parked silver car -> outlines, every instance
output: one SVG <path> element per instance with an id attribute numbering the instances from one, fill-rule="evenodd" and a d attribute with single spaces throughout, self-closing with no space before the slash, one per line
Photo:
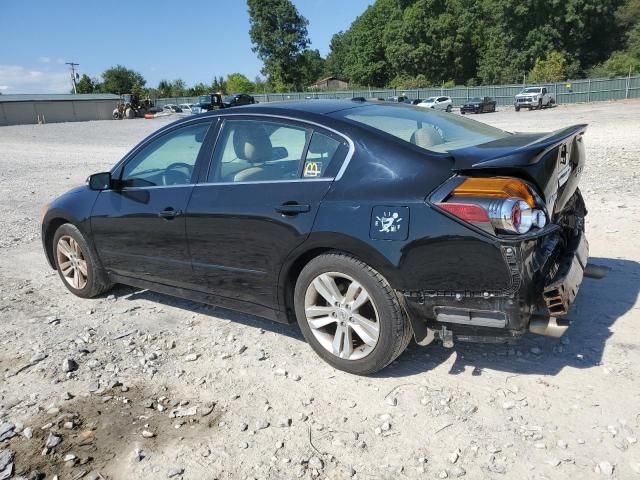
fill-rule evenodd
<path id="1" fill-rule="evenodd" d="M 438 97 L 430 97 L 424 100 L 418 104 L 419 107 L 428 108 L 450 112 L 452 111 L 452 99 L 447 96 L 442 96 Z"/>
<path id="2" fill-rule="evenodd" d="M 520 108 L 537 109 L 541 109 L 544 107 L 551 107 L 555 102 L 554 96 L 548 91 L 546 87 L 535 86 L 524 88 L 521 92 L 516 95 L 514 99 L 514 106 L 516 111 L 520 111 Z"/>

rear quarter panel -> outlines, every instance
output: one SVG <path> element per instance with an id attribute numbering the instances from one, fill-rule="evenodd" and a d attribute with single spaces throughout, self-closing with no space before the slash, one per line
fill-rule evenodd
<path id="1" fill-rule="evenodd" d="M 509 286 L 510 278 L 498 242 L 472 230 L 444 215 L 426 203 L 426 197 L 452 175 L 450 158 L 430 154 L 420 148 L 383 139 L 367 137 L 356 143 L 356 153 L 343 177 L 335 182 L 321 204 L 311 235 L 304 245 L 308 249 L 324 246 L 346 251 L 358 257 L 383 274 L 395 289 L 402 290 L 434 289 L 459 290 L 501 289 Z M 371 239 L 374 206 L 407 207 L 409 226 L 406 238 L 395 240 Z"/>

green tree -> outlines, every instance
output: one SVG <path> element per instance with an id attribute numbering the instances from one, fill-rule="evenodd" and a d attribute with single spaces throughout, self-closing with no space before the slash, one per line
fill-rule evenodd
<path id="1" fill-rule="evenodd" d="M 321 56 L 317 49 L 308 49 L 303 52 L 300 60 L 303 74 L 302 77 L 302 83 L 303 87 L 307 87 L 315 82 L 323 76 L 325 68 L 325 61 Z"/>
<path id="2" fill-rule="evenodd" d="M 605 77 L 624 76 L 630 74 L 628 73 L 635 74 L 640 73 L 640 57 L 627 52 L 616 52 L 604 62 L 594 67 L 590 70 L 590 75 L 594 77 Z"/>
<path id="3" fill-rule="evenodd" d="M 590 74 L 594 76 L 610 77 L 626 75 L 640 72 L 640 0 L 628 0 L 616 11 L 616 18 L 618 22 L 619 31 L 625 32 L 623 48 L 615 52 L 605 61 L 597 65 L 591 69 Z"/>
<path id="4" fill-rule="evenodd" d="M 536 60 L 547 61 L 552 52 L 563 52 L 565 56 L 565 75 L 574 76 L 605 60 L 614 52 L 640 43 L 640 33 L 633 35 L 640 9 L 640 0 L 376 0 L 351 25 L 346 31 L 337 33 L 332 39 L 325 67 L 326 73 L 344 77 L 353 84 L 380 86 L 410 82 L 422 74 L 428 83 L 437 85 L 452 80 L 459 84 L 470 83 L 498 83 L 521 82 L 525 75 L 536 66 Z"/>
<path id="5" fill-rule="evenodd" d="M 186 83 L 181 79 L 175 79 L 171 84 L 171 96 L 176 97 L 185 96 L 186 94 L 187 86 L 186 88 Z"/>
<path id="6" fill-rule="evenodd" d="M 345 72 L 346 62 L 346 57 L 348 50 L 347 38 L 345 32 L 342 31 L 334 34 L 330 42 L 329 53 L 325 61 L 324 68 L 324 76 L 335 76 L 342 79 L 347 79 L 347 76 Z"/>
<path id="7" fill-rule="evenodd" d="M 141 74 L 133 70 L 127 68 L 121 65 L 117 65 L 106 70 L 102 74 L 102 82 L 97 87 L 97 91 L 104 93 L 124 94 L 133 92 L 135 84 L 139 84 L 140 88 L 145 87 L 146 81 Z"/>
<path id="8" fill-rule="evenodd" d="M 156 89 L 157 93 L 157 95 L 161 98 L 171 97 L 172 95 L 172 84 L 170 81 L 163 79 L 164 80 L 160 80 Z"/>
<path id="9" fill-rule="evenodd" d="M 397 0 L 377 0 L 374 4 L 368 7 L 363 14 L 356 19 L 345 34 L 343 40 L 344 56 L 341 60 L 344 66 L 344 73 L 349 83 L 370 86 L 385 86 L 396 74 L 405 72 L 394 71 L 386 56 L 385 41 L 385 31 L 390 30 L 396 30 L 401 29 L 401 17 L 402 13 Z M 392 35 L 387 35 L 388 41 Z"/>
<path id="10" fill-rule="evenodd" d="M 254 87 L 254 92 L 257 93 L 267 92 L 272 90 L 271 86 L 266 79 L 263 78 L 258 75 L 254 79 L 253 83 Z"/>
<path id="11" fill-rule="evenodd" d="M 80 80 L 76 83 L 76 87 L 77 93 L 82 94 L 86 94 L 93 93 L 96 89 L 96 82 L 92 79 L 86 74 L 83 74 Z M 73 93 L 73 90 L 70 92 Z"/>
<path id="12" fill-rule="evenodd" d="M 254 86 L 252 82 L 244 75 L 240 73 L 232 73 L 227 76 L 226 83 L 226 90 L 230 93 L 250 93 L 254 91 Z"/>
<path id="13" fill-rule="evenodd" d="M 536 59 L 534 66 L 527 76 L 528 81 L 533 83 L 556 82 L 572 77 L 577 68 L 569 63 L 567 57 L 563 52 L 553 51 L 544 59 Z"/>
<path id="14" fill-rule="evenodd" d="M 262 71 L 280 91 L 291 89 L 301 89 L 304 82 L 303 68 L 301 58 L 309 43 L 307 28 L 308 20 L 300 14 L 290 0 L 247 0 L 250 23 L 249 35 L 253 45 L 253 50 L 264 63 L 264 67 Z"/>
<path id="15" fill-rule="evenodd" d="M 187 90 L 188 97 L 189 96 L 198 96 L 203 95 L 209 93 L 210 87 L 207 85 L 201 82 L 199 82 L 194 85 Z"/>
<path id="16" fill-rule="evenodd" d="M 219 92 L 226 93 L 227 91 L 226 86 L 226 82 L 222 76 L 218 77 L 214 77 L 214 79 L 211 85 L 211 92 Z"/>

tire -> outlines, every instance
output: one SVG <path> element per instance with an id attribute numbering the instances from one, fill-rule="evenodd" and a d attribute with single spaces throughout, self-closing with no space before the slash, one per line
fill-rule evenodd
<path id="1" fill-rule="evenodd" d="M 56 269 L 64 285 L 75 295 L 82 298 L 92 298 L 105 292 L 111 288 L 112 284 L 109 280 L 106 273 L 101 266 L 96 254 L 90 247 L 82 234 L 75 225 L 67 223 L 60 226 L 54 234 L 52 246 Z M 64 247 L 71 247 L 66 253 L 75 255 L 75 260 L 64 254 Z M 67 276 L 64 272 L 68 272 L 73 269 L 72 276 Z M 81 266 L 83 261 L 86 275 L 83 274 Z M 70 265 L 65 271 L 65 261 Z M 80 267 L 73 267 L 74 263 Z M 64 246 L 60 245 L 62 241 Z"/>
<path id="2" fill-rule="evenodd" d="M 136 118 L 135 117 L 135 111 L 131 108 L 130 107 L 126 109 L 125 114 L 125 118 L 130 119 Z"/>
<path id="3" fill-rule="evenodd" d="M 542 100 L 541 98 L 538 102 L 538 110 L 541 110 L 543 106 L 542 101 Z"/>
<path id="4" fill-rule="evenodd" d="M 365 263 L 349 255 L 336 252 L 321 255 L 310 261 L 302 270 L 297 280 L 294 293 L 295 310 L 298 323 L 306 340 L 317 354 L 335 368 L 357 375 L 367 375 L 383 369 L 399 356 L 406 348 L 411 338 L 412 331 L 408 321 L 404 315 L 397 295 L 383 276 Z M 326 285 L 326 277 L 331 278 L 342 303 L 332 307 L 315 287 Z M 371 333 L 371 325 L 377 326 L 377 337 L 373 343 Z M 336 343 L 336 339 L 341 339 L 338 354 L 330 350 Z M 349 285 L 355 285 L 353 300 L 349 301 Z M 310 320 L 306 312 L 315 308 L 315 314 Z M 351 333 L 339 334 L 340 328 Z M 368 298 L 363 302 L 358 302 L 364 296 Z M 369 335 L 369 343 L 362 339 Z M 363 317 L 368 322 L 357 321 Z M 309 322 L 316 322 L 313 329 Z M 351 342 L 343 341 L 350 338 Z"/>
<path id="5" fill-rule="evenodd" d="M 121 118 L 120 113 L 118 109 L 114 109 L 112 113 L 113 118 L 116 120 L 122 119 Z"/>
<path id="6" fill-rule="evenodd" d="M 516 112 L 519 112 L 520 111 L 520 107 L 516 106 L 515 109 Z"/>
<path id="7" fill-rule="evenodd" d="M 447 105 L 446 110 L 447 113 L 450 113 L 452 111 L 452 107 L 451 105 Z"/>

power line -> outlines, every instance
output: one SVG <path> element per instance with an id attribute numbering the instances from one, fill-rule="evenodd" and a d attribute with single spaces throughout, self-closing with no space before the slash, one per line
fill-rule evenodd
<path id="1" fill-rule="evenodd" d="M 75 67 L 78 67 L 79 65 L 78 63 L 70 62 L 65 62 L 65 64 L 69 65 L 71 70 L 71 77 L 73 86 L 74 94 L 77 94 L 76 81 L 76 76 Z"/>

